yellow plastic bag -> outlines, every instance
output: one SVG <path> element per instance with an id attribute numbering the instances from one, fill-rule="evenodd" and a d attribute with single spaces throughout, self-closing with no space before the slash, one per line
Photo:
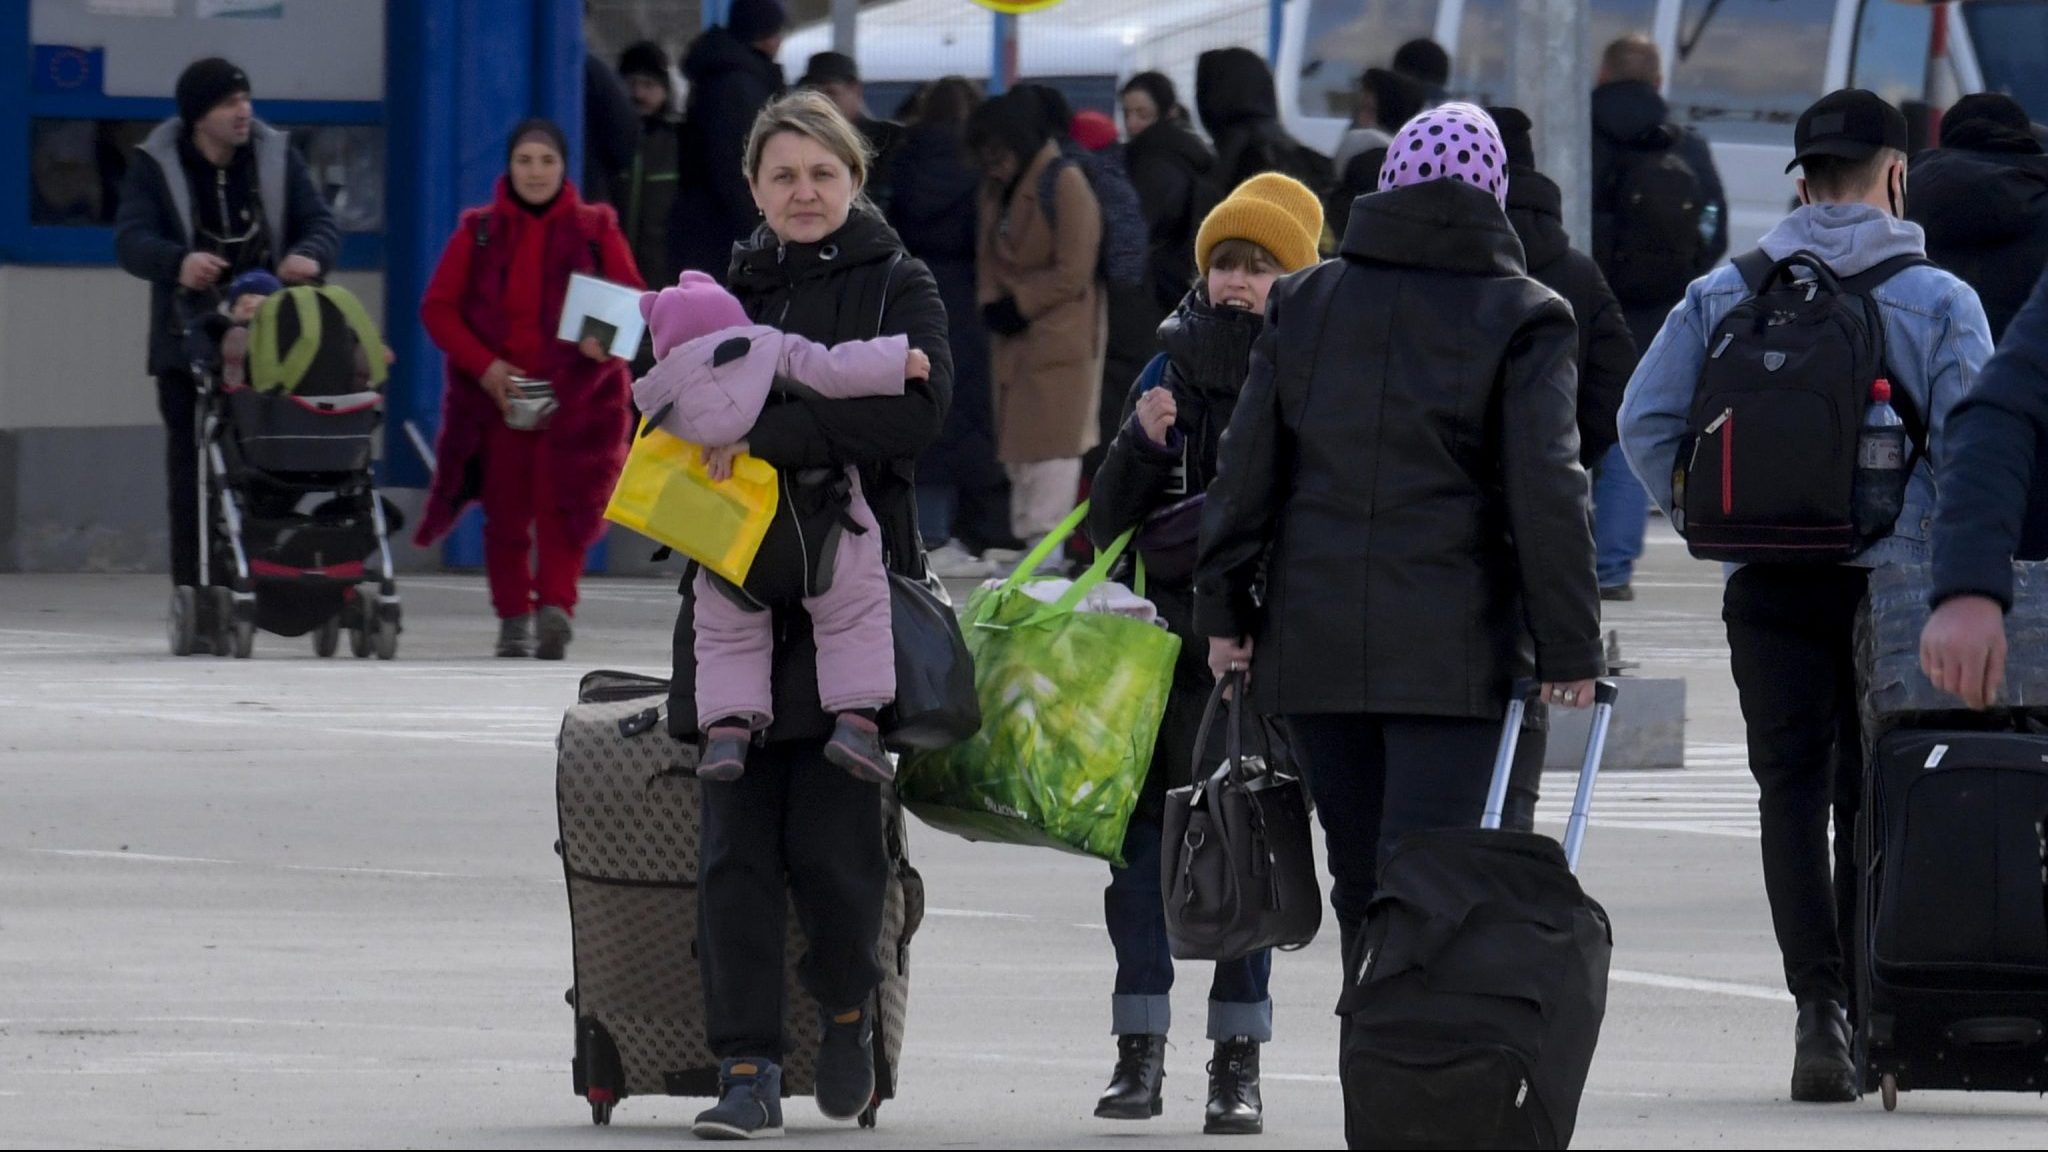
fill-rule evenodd
<path id="1" fill-rule="evenodd" d="M 774 467 L 748 454 L 736 459 L 732 479 L 714 484 L 706 473 L 704 449 L 643 422 L 607 507 L 604 517 L 672 548 L 736 585 L 743 584 L 779 506 L 779 483 Z"/>

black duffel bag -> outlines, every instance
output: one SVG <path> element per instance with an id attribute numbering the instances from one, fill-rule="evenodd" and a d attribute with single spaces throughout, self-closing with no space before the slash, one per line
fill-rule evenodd
<path id="1" fill-rule="evenodd" d="M 1320 928 L 1324 907 L 1312 845 L 1307 788 L 1299 776 L 1284 770 L 1268 733 L 1264 757 L 1243 756 L 1244 677 L 1235 674 L 1218 683 L 1209 700 L 1195 744 L 1200 758 L 1220 706 L 1227 714 L 1226 755 L 1223 764 L 1207 776 L 1199 759 L 1194 768 L 1195 783 L 1167 792 L 1163 818 L 1162 887 L 1170 949 L 1174 959 L 1230 961 L 1267 948 L 1299 949 L 1312 941 Z"/>

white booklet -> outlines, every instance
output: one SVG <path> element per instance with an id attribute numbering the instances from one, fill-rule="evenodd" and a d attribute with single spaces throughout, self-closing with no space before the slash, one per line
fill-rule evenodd
<path id="1" fill-rule="evenodd" d="M 587 337 L 595 337 L 614 357 L 630 360 L 638 353 L 645 326 L 639 307 L 642 290 L 574 272 L 570 278 L 557 338 L 576 344 Z"/>

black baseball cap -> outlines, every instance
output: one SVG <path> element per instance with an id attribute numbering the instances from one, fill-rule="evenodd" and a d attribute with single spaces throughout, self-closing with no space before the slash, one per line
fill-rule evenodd
<path id="1" fill-rule="evenodd" d="M 1903 113 L 1875 93 L 1861 89 L 1842 89 L 1827 95 L 1803 112 L 1795 128 L 1795 159 L 1785 168 L 1788 173 L 1812 158 L 1826 157 L 1859 160 L 1875 155 L 1880 149 L 1889 148 L 1903 152 L 1908 149 L 1908 127 Z"/>
<path id="2" fill-rule="evenodd" d="M 799 82 L 799 87 L 812 87 L 830 83 L 860 83 L 856 62 L 852 57 L 838 52 L 826 51 L 814 54 L 808 58 L 806 71 Z"/>

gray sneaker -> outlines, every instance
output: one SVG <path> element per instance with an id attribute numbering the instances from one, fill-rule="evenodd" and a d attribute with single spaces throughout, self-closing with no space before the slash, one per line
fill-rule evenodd
<path id="1" fill-rule="evenodd" d="M 815 1099 L 820 1112 L 828 1119 L 840 1121 L 857 1119 L 874 1103 L 876 1080 L 872 1046 L 873 1036 L 872 1015 L 864 1008 L 853 1008 L 837 1012 L 821 1009 L 820 1018 L 822 1036 L 817 1058 Z"/>
<path id="2" fill-rule="evenodd" d="M 570 617 L 564 609 L 552 606 L 542 606 L 537 617 L 538 645 L 534 655 L 541 660 L 560 660 L 564 658 L 567 646 L 574 636 Z"/>
<path id="3" fill-rule="evenodd" d="M 763 1058 L 726 1059 L 721 1065 L 718 1104 L 696 1116 L 692 1129 L 693 1135 L 702 1140 L 746 1140 L 781 1137 L 783 1133 L 782 1098 L 782 1071 L 778 1064 Z"/>
<path id="4" fill-rule="evenodd" d="M 533 617 L 528 615 L 502 619 L 495 654 L 502 658 L 525 658 L 533 655 L 532 640 Z"/>

